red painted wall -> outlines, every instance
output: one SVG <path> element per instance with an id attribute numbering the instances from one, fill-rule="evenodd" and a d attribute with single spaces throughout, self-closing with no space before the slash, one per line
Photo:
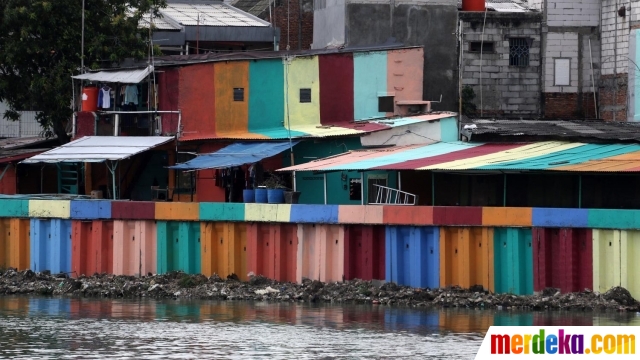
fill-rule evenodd
<path id="1" fill-rule="evenodd" d="M 5 173 L 3 177 L 0 181 L 0 194 L 7 194 L 12 195 L 17 193 L 16 184 L 16 176 L 15 167 L 13 164 Z M 2 173 L 7 165 L 8 164 L 4 164 L 6 165 L 0 166 L 0 173 Z"/>
<path id="2" fill-rule="evenodd" d="M 166 69 L 162 72 L 158 73 L 158 104 L 159 110 L 168 111 L 174 111 L 179 109 L 179 69 Z M 162 114 L 162 130 L 164 134 L 175 134 L 178 124 L 178 114 Z"/>
<path id="3" fill-rule="evenodd" d="M 577 292 L 593 286 L 592 245 L 592 229 L 542 228 L 533 228 L 533 234 L 534 291 L 541 291 L 548 287 L 560 288 L 563 293 L 570 292 Z"/>
<path id="4" fill-rule="evenodd" d="M 225 193 L 224 188 L 215 185 L 215 170 L 200 170 L 196 172 L 196 193 L 198 201 L 203 202 L 225 202 Z M 228 145 L 227 143 L 211 143 L 207 144 L 203 144 L 198 150 L 198 153 L 209 153 L 214 152 Z"/>
<path id="5" fill-rule="evenodd" d="M 339 124 L 353 121 L 354 117 L 354 73 L 353 58 L 352 54 L 332 54 L 328 55 L 319 55 L 319 62 L 320 94 L 320 118 L 322 124 Z"/>
<path id="6" fill-rule="evenodd" d="M 96 128 L 95 114 L 92 112 L 77 112 L 76 129 L 76 133 L 75 140 L 84 136 L 91 136 L 96 135 L 96 131 L 95 126 Z"/>
<path id="7" fill-rule="evenodd" d="M 209 134 L 211 135 L 215 134 L 215 94 L 214 71 L 214 63 L 185 66 L 180 69 L 179 91 L 180 93 L 178 107 L 182 112 L 182 117 L 183 135 L 189 136 Z"/>

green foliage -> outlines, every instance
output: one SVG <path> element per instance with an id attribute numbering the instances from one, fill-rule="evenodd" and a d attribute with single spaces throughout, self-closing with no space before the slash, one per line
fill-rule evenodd
<path id="1" fill-rule="evenodd" d="M 472 117 L 476 115 L 477 109 L 476 105 L 473 102 L 476 96 L 474 90 L 469 86 L 465 86 L 462 90 L 462 114 L 469 117 Z"/>
<path id="2" fill-rule="evenodd" d="M 49 136 L 55 134 L 62 142 L 69 141 L 64 126 L 72 117 L 71 101 L 72 97 L 71 76 L 80 73 L 82 20 L 82 0 L 0 0 L 0 99 L 8 103 L 10 110 L 4 116 L 9 119 L 18 120 L 17 110 L 30 109 L 39 111 L 37 119 Z M 166 5 L 165 0 L 85 0 L 85 67 L 92 69 L 109 67 L 128 57 L 139 59 L 147 57 L 149 30 L 137 27 L 141 17 L 150 11 L 157 13 L 157 9 Z"/>

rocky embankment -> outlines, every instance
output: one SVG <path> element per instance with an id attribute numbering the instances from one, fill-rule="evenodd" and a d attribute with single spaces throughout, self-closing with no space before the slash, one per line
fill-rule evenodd
<path id="1" fill-rule="evenodd" d="M 586 311 L 593 310 L 640 311 L 640 303 L 634 299 L 626 289 L 617 287 L 603 293 L 588 291 L 562 294 L 556 289 L 548 288 L 540 294 L 529 296 L 520 296 L 508 294 L 494 294 L 484 290 L 479 286 L 466 289 L 455 287 L 443 289 L 417 289 L 389 283 L 381 284 L 369 281 L 355 280 L 331 283 L 307 280 L 301 284 L 278 282 L 259 276 L 252 276 L 248 282 L 241 282 L 233 275 L 224 280 L 216 275 L 209 278 L 202 275 L 189 275 L 179 272 L 138 277 L 100 274 L 70 278 L 65 274 L 35 273 L 29 270 L 19 271 L 9 269 L 0 271 L 0 295 L 12 295 L 29 294 L 33 295 L 108 298 L 169 298 L 290 302 L 314 302 L 368 304 L 421 307 L 455 307 L 459 308 L 516 310 L 571 310 Z"/>

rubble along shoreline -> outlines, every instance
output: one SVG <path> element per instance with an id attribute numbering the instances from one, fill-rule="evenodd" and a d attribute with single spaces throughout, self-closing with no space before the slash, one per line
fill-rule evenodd
<path id="1" fill-rule="evenodd" d="M 602 294 L 588 290 L 577 293 L 562 293 L 557 289 L 549 288 L 538 294 L 532 295 L 493 294 L 477 286 L 467 289 L 456 287 L 432 289 L 420 289 L 388 283 L 357 280 L 327 283 L 305 279 L 302 284 L 274 281 L 261 276 L 251 276 L 249 281 L 241 282 L 234 274 L 223 280 L 215 274 L 208 278 L 203 275 L 188 275 L 179 271 L 161 275 L 135 276 L 121 276 L 101 274 L 71 278 L 66 274 L 35 273 L 30 270 L 18 271 L 11 268 L 0 271 L 0 295 L 18 295 L 61 296 L 79 298 L 124 298 L 232 300 L 300 303 L 299 302 L 421 307 L 540 311 L 546 310 L 603 311 L 640 312 L 640 303 L 633 298 L 627 289 L 616 287 Z"/>

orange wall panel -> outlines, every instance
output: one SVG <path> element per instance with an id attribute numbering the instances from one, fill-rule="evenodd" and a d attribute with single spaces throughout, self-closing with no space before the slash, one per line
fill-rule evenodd
<path id="1" fill-rule="evenodd" d="M 233 61 L 229 62 L 220 62 L 215 64 L 214 76 L 215 80 L 215 102 L 216 134 L 222 134 L 242 133 L 248 131 L 248 124 L 249 82 L 249 63 L 246 61 Z M 244 97 L 242 101 L 234 101 L 234 88 L 240 88 L 244 89 Z"/>
<path id="2" fill-rule="evenodd" d="M 208 277 L 215 273 L 222 278 L 226 278 L 229 274 L 235 274 L 243 281 L 247 281 L 247 232 L 245 223 L 217 222 L 201 222 L 201 270 L 204 275 Z"/>
<path id="3" fill-rule="evenodd" d="M 532 226 L 532 208 L 521 208 L 499 207 L 482 207 L 482 224 L 486 226 Z"/>
<path id="4" fill-rule="evenodd" d="M 469 288 L 474 285 L 481 285 L 486 289 L 494 291 L 493 229 L 476 227 L 441 227 L 440 232 L 440 287 L 457 286 L 464 288 Z"/>
<path id="5" fill-rule="evenodd" d="M 423 83 L 420 81 L 414 81 L 411 79 L 421 79 L 423 75 L 424 57 L 424 52 L 422 48 L 412 48 L 410 49 L 389 50 L 387 56 L 387 92 L 395 94 L 394 101 L 422 100 L 423 92 Z"/>
<path id="6" fill-rule="evenodd" d="M 87 275 L 89 276 L 95 273 L 113 273 L 113 221 L 78 221 L 74 220 L 72 223 L 72 271 L 74 276 Z"/>

